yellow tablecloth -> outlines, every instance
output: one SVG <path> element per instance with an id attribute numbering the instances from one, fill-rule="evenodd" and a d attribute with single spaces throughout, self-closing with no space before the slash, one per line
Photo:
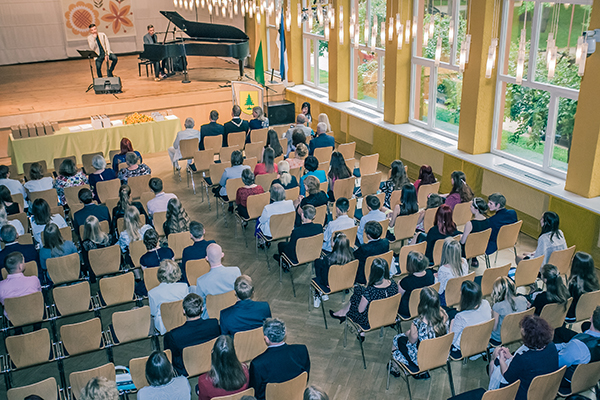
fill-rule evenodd
<path id="1" fill-rule="evenodd" d="M 19 139 L 14 139 L 10 133 L 8 143 L 8 154 L 11 158 L 13 165 L 17 166 L 19 173 L 23 173 L 23 163 L 45 160 L 49 168 L 53 168 L 53 159 L 75 155 L 78 165 L 82 163 L 81 155 L 102 151 L 107 158 L 110 150 L 119 150 L 121 138 L 126 137 L 131 140 L 134 148 L 142 154 L 159 152 L 167 150 L 172 144 L 178 131 L 182 130 L 180 120 L 177 118 L 172 120 L 158 121 L 130 125 L 114 126 L 109 128 L 97 129 L 75 132 L 70 132 L 68 128 L 63 128 L 52 135 Z"/>

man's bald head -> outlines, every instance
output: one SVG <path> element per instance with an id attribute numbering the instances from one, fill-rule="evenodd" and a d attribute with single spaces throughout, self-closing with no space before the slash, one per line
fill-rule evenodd
<path id="1" fill-rule="evenodd" d="M 215 243 L 211 243 L 207 248 L 206 252 L 207 254 L 206 258 L 207 260 L 211 266 L 217 266 L 221 264 L 221 261 L 223 257 L 223 254 L 221 246 Z"/>
<path id="2" fill-rule="evenodd" d="M 296 119 L 297 124 L 304 124 L 306 123 L 306 119 L 304 114 L 298 114 L 297 117 L 297 121 Z"/>

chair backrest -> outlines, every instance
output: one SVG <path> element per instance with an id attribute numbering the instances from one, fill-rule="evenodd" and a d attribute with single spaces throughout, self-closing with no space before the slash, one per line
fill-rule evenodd
<path id="1" fill-rule="evenodd" d="M 469 357 L 478 354 L 485 352 L 490 340 L 491 335 L 494 325 L 494 319 L 490 319 L 489 321 L 478 324 L 465 327 L 461 336 L 461 353 L 463 358 Z"/>
<path id="2" fill-rule="evenodd" d="M 435 266 L 439 266 L 441 262 L 442 253 L 443 249 L 444 239 L 440 239 L 435 242 L 433 252 L 433 261 Z M 452 238 L 455 240 L 459 240 L 461 235 L 457 235 Z"/>
<path id="3" fill-rule="evenodd" d="M 512 224 L 504 225 L 500 227 L 497 238 L 496 242 L 498 251 L 514 247 L 516 244 L 520 230 L 524 221 L 520 220 Z"/>
<path id="4" fill-rule="evenodd" d="M 501 339 L 503 345 L 509 344 L 521 340 L 521 335 L 520 322 L 525 316 L 534 314 L 535 309 L 533 307 L 529 309 L 522 312 L 518 312 L 509 314 L 504 317 L 501 328 Z"/>
<path id="5" fill-rule="evenodd" d="M 48 329 L 44 328 L 30 333 L 7 337 L 5 341 L 7 351 L 11 360 L 17 368 L 23 368 L 48 362 L 51 351 L 51 343 Z"/>
<path id="6" fill-rule="evenodd" d="M 22 225 L 26 233 L 27 232 L 29 231 L 29 225 L 30 223 L 26 212 L 21 212 L 17 214 L 13 214 L 7 217 L 9 221 L 16 220 L 18 220 Z M 14 200 L 16 196 L 14 194 L 13 196 L 13 200 Z M 22 198 L 22 194 L 19 194 L 21 198 Z"/>
<path id="7" fill-rule="evenodd" d="M 317 224 L 324 225 L 327 216 L 328 206 L 329 205 L 325 204 L 320 206 L 316 207 L 316 214 L 313 223 Z"/>
<path id="8" fill-rule="evenodd" d="M 285 382 L 279 383 L 268 383 L 266 386 L 266 400 L 302 400 L 304 391 L 306 387 L 308 376 L 307 372 L 302 372 L 301 374 L 294 378 Z"/>
<path id="9" fill-rule="evenodd" d="M 600 290 L 597 291 L 585 293 L 580 297 L 577 303 L 575 313 L 576 311 L 576 321 L 581 321 L 589 318 L 592 314 L 595 309 L 600 302 Z"/>
<path id="10" fill-rule="evenodd" d="M 419 217 L 419 213 L 415 213 L 410 215 L 398 216 L 396 219 L 394 226 L 394 234 L 397 241 L 408 239 L 413 237 L 415 233 Z"/>
<path id="11" fill-rule="evenodd" d="M 352 288 L 354 286 L 354 282 L 359 263 L 359 260 L 354 260 L 350 262 L 343 265 L 332 265 L 329 269 L 328 275 L 328 279 L 330 291 L 332 293 Z"/>
<path id="12" fill-rule="evenodd" d="M 51 377 L 42 381 L 25 386 L 9 389 L 7 393 L 7 400 L 22 400 L 31 395 L 36 395 L 45 400 L 59 400 L 58 387 L 55 378 Z"/>
<path id="13" fill-rule="evenodd" d="M 293 176 L 295 176 L 299 183 L 303 171 L 303 167 L 297 167 L 299 168 L 294 168 L 290 169 L 290 174 Z M 289 154 L 293 154 L 293 151 L 292 153 Z"/>
<path id="14" fill-rule="evenodd" d="M 114 245 L 104 248 L 89 250 L 89 261 L 92 269 L 96 276 L 100 276 L 115 273 L 119 271 L 121 258 L 121 250 L 119 245 Z"/>
<path id="15" fill-rule="evenodd" d="M 433 193 L 437 194 L 440 186 L 440 182 L 439 181 L 432 184 L 424 185 L 420 185 L 418 189 L 418 204 L 419 208 L 425 208 L 427 205 L 427 200 L 429 195 Z"/>
<path id="16" fill-rule="evenodd" d="M 78 252 L 70 255 L 46 259 L 46 264 L 48 273 L 54 285 L 59 285 L 63 283 L 72 282 L 79 280 L 80 270 L 80 258 Z"/>
<path id="17" fill-rule="evenodd" d="M 255 168 L 258 161 L 257 157 L 251 157 L 249 158 L 245 158 L 243 164 L 243 165 L 248 165 L 253 172 Z"/>
<path id="18" fill-rule="evenodd" d="M 65 187 L 64 192 L 66 200 L 68 205 L 80 204 L 81 202 L 78 197 L 78 194 L 80 190 L 85 189 L 90 189 L 90 185 L 82 185 L 78 186 Z"/>
<path id="19" fill-rule="evenodd" d="M 273 180 L 277 179 L 277 173 L 270 173 L 266 174 L 263 174 L 256 176 L 255 183 L 258 185 L 262 186 L 265 191 L 269 191 L 271 184 Z"/>
<path id="20" fill-rule="evenodd" d="M 29 198 L 32 203 L 37 199 L 43 199 L 47 201 L 50 207 L 56 206 L 58 203 L 58 196 L 55 188 L 42 191 L 30 192 L 29 194 Z"/>
<path id="21" fill-rule="evenodd" d="M 94 351 L 102 348 L 103 334 L 100 318 L 95 318 L 81 322 L 60 326 L 60 333 L 63 345 L 70 356 Z"/>
<path id="22" fill-rule="evenodd" d="M 84 172 L 89 175 L 97 170 L 93 167 L 92 162 L 93 158 L 97 155 L 104 157 L 104 155 L 102 151 L 98 152 L 85 154 L 82 155 L 82 161 Z"/>
<path id="23" fill-rule="evenodd" d="M 72 160 L 76 165 L 76 158 L 74 154 L 73 156 L 63 157 L 58 158 L 54 158 L 53 163 L 54 169 L 58 175 L 60 167 L 60 166 L 62 163 L 64 161 L 68 159 Z"/>
<path id="24" fill-rule="evenodd" d="M 461 226 L 466 224 L 466 222 L 471 221 L 472 215 L 470 208 L 471 206 L 471 202 L 460 203 L 455 205 L 454 209 L 452 214 L 453 220 L 457 226 Z"/>
<path id="25" fill-rule="evenodd" d="M 510 262 L 508 264 L 499 267 L 489 268 L 484 271 L 481 282 L 481 288 L 483 297 L 489 296 L 492 294 L 494 282 L 500 277 L 507 276 L 511 266 Z"/>
<path id="26" fill-rule="evenodd" d="M 488 244 L 491 233 L 491 228 L 486 229 L 486 230 L 474 233 L 470 233 L 467 237 L 465 244 L 465 254 L 467 259 L 471 259 L 471 258 L 485 254 Z"/>
<path id="27" fill-rule="evenodd" d="M 35 162 L 25 162 L 27 163 L 23 163 L 23 173 L 26 178 L 29 179 L 30 175 L 30 173 L 31 165 L 35 163 Z M 44 160 L 40 160 L 36 162 L 38 163 L 42 166 L 42 172 L 45 177 L 48 172 L 47 162 Z M 16 180 L 16 177 L 11 171 L 11 177 Z"/>
<path id="28" fill-rule="evenodd" d="M 302 264 L 312 262 L 320 257 L 323 240 L 323 233 L 316 235 L 299 239 L 296 244 L 296 253 L 298 261 L 298 264 Z"/>
<path id="29" fill-rule="evenodd" d="M 333 146 L 329 147 L 315 148 L 313 155 L 317 158 L 320 163 L 327 162 L 331 160 L 331 155 L 333 150 Z"/>
<path id="30" fill-rule="evenodd" d="M 178 260 L 182 258 L 183 249 L 193 244 L 189 231 L 183 231 L 185 232 L 173 233 L 168 236 L 168 246 L 172 249 L 175 254 L 175 259 Z"/>
<path id="31" fill-rule="evenodd" d="M 109 306 L 126 303 L 132 301 L 134 297 L 134 285 L 135 285 L 133 272 L 129 272 L 124 274 L 111 277 L 107 277 L 100 279 L 99 284 L 100 293 L 105 303 Z"/>
<path id="32" fill-rule="evenodd" d="M 254 397 L 254 390 L 253 388 L 249 388 L 241 392 L 235 394 L 224 396 L 214 397 L 213 396 L 211 400 L 239 400 L 243 398 L 245 396 Z"/>
<path id="33" fill-rule="evenodd" d="M 112 164 L 112 162 L 114 158 L 115 155 L 120 154 L 120 149 L 116 149 L 118 150 L 109 150 L 109 153 L 108 162 Z"/>
<path id="34" fill-rule="evenodd" d="M 356 160 L 355 158 L 351 158 L 349 159 L 345 159 L 345 161 L 346 165 L 351 172 L 353 172 L 355 168 Z"/>
<path id="35" fill-rule="evenodd" d="M 589 389 L 595 386 L 600 380 L 600 360 L 595 362 L 586 364 L 581 364 L 577 366 L 571 380 L 571 393 L 580 393 Z"/>
<path id="36" fill-rule="evenodd" d="M 159 267 L 153 267 L 149 268 L 145 268 L 143 272 L 144 279 L 144 283 L 147 291 L 149 291 L 158 286 L 160 283 L 158 280 L 157 275 Z"/>
<path id="37" fill-rule="evenodd" d="M 215 136 L 206 136 L 203 138 L 204 146 L 205 149 L 212 149 L 214 155 L 215 154 L 220 153 L 220 151 L 222 147 L 222 135 L 219 135 Z"/>
<path id="38" fill-rule="evenodd" d="M 20 213 L 23 213 L 24 209 L 24 199 L 22 194 L 21 193 L 17 193 L 15 194 L 11 194 L 12 199 L 15 203 L 19 204 L 19 207 Z"/>
<path id="39" fill-rule="evenodd" d="M 486 391 L 481 399 L 482 400 L 514 400 L 518 391 L 520 384 L 520 380 L 518 380 L 513 383 L 509 385 L 499 389 Z"/>
<path id="40" fill-rule="evenodd" d="M 420 342 L 417 356 L 419 371 L 425 371 L 446 365 L 452 343 L 455 334 L 451 332 L 446 335 L 431 339 L 427 339 Z"/>
<path id="41" fill-rule="evenodd" d="M 280 145 L 284 152 L 284 153 L 287 152 L 288 145 L 288 141 L 287 138 L 283 137 L 285 138 L 279 138 Z M 280 136 L 282 135 L 280 134 L 279 134 Z"/>
<path id="42" fill-rule="evenodd" d="M 242 362 L 248 362 L 264 352 L 267 348 L 264 338 L 263 328 L 259 327 L 252 330 L 237 332 L 233 336 L 235 350 L 239 361 Z"/>
<path id="43" fill-rule="evenodd" d="M 136 240 L 138 241 L 133 241 L 129 243 L 129 251 L 134 267 L 140 267 L 140 258 L 146 253 L 146 249 L 145 245 L 142 240 Z M 144 219 L 145 221 L 145 216 Z"/>
<path id="44" fill-rule="evenodd" d="M 265 142 L 266 143 L 268 131 L 268 128 L 260 128 L 262 129 L 257 129 L 251 130 L 250 136 L 251 140 L 251 143 L 261 142 Z"/>
<path id="45" fill-rule="evenodd" d="M 419 288 L 412 291 L 410 295 L 409 302 L 409 309 L 410 319 L 415 318 L 418 314 L 418 307 L 420 300 L 420 294 L 423 288 Z M 436 282 L 435 284 L 428 286 L 430 288 L 438 292 L 440 287 L 440 282 Z"/>
<path id="46" fill-rule="evenodd" d="M 236 197 L 237 191 L 240 187 L 244 186 L 244 183 L 242 182 L 242 178 L 236 178 L 232 179 L 228 179 L 226 183 L 226 189 L 228 198 L 232 200 L 233 202 Z"/>
<path id="47" fill-rule="evenodd" d="M 326 180 L 325 182 L 321 182 L 320 185 L 320 190 L 326 193 L 327 193 L 328 189 L 328 183 Z"/>
<path id="48" fill-rule="evenodd" d="M 227 143 L 229 147 L 235 146 L 239 146 L 240 150 L 244 148 L 246 136 L 246 132 L 242 131 L 243 132 L 233 132 L 228 134 L 227 137 Z"/>
<path id="49" fill-rule="evenodd" d="M 265 144 L 265 140 L 260 142 L 255 142 L 247 143 L 245 147 L 245 152 L 246 158 L 256 158 L 257 160 L 261 160 L 262 158 L 262 152 Z"/>
<path id="50" fill-rule="evenodd" d="M 98 197 L 100 201 L 104 203 L 109 199 L 117 197 L 120 189 L 121 183 L 119 179 L 114 179 L 110 180 L 97 182 L 95 186 Z M 108 209 L 112 212 L 112 208 Z"/>
<path id="51" fill-rule="evenodd" d="M 411 245 L 406 245 L 401 248 L 399 252 L 399 270 L 400 274 L 408 274 L 407 267 L 407 260 L 408 254 L 412 251 L 418 252 L 424 254 L 426 250 L 426 242 L 422 242 L 417 244 Z"/>
<path id="52" fill-rule="evenodd" d="M 207 171 L 212 163 L 214 162 L 214 155 L 213 151 L 209 149 L 210 150 L 195 151 L 194 156 L 194 162 L 197 171 Z"/>
<path id="53" fill-rule="evenodd" d="M 230 162 L 232 153 L 237 150 L 242 150 L 243 148 L 237 145 L 233 146 L 229 145 L 231 146 L 226 147 L 222 147 L 219 153 L 219 158 L 221 162 Z"/>
<path id="54" fill-rule="evenodd" d="M 460 303 L 461 293 L 461 289 L 462 283 L 468 280 L 473 282 L 475 277 L 475 272 L 463 276 L 452 278 L 448 280 L 445 291 L 446 306 L 451 307 Z"/>
<path id="55" fill-rule="evenodd" d="M 24 276 L 38 276 L 38 269 L 36 261 L 30 261 L 25 263 Z M 19 244 L 33 244 L 33 239 L 31 238 L 31 234 L 26 234 L 19 237 L 19 239 L 24 236 L 24 239 L 31 239 L 31 240 L 18 241 Z M 6 279 L 8 274 L 6 268 L 3 268 L 1 271 L 2 279 Z"/>
<path id="56" fill-rule="evenodd" d="M 231 163 L 229 162 L 223 162 L 219 163 L 214 163 L 209 166 L 209 175 L 212 181 L 212 185 L 217 185 L 219 182 L 222 176 L 225 169 L 226 168 L 231 167 Z"/>
<path id="57" fill-rule="evenodd" d="M 573 300 L 572 298 L 569 298 L 566 304 L 555 303 L 547 304 L 544 306 L 540 314 L 540 317 L 546 320 L 550 326 L 554 329 L 556 329 L 560 327 L 564 324 L 566 315 L 568 311 Z"/>
<path id="58" fill-rule="evenodd" d="M 191 260 L 187 261 L 185 267 L 187 279 L 190 286 L 196 285 L 197 279 L 201 276 L 209 272 L 210 270 L 210 265 L 206 259 L 200 259 L 198 260 Z"/>
<path id="59" fill-rule="evenodd" d="M 192 159 L 196 151 L 198 151 L 199 143 L 199 138 L 193 138 L 191 139 L 184 139 L 179 142 L 181 157 L 182 160 Z"/>
<path id="60" fill-rule="evenodd" d="M 566 370 L 566 366 L 563 367 L 554 372 L 547 374 L 538 376 L 533 379 L 529 387 L 527 394 L 527 400 L 546 400 L 555 398 L 559 388 L 562 379 Z"/>
<path id="61" fill-rule="evenodd" d="M 164 222 L 166 222 L 166 211 L 162 212 L 156 212 L 152 215 L 154 223 L 155 229 L 159 235 L 160 236 L 165 236 L 164 230 L 163 227 Z"/>
<path id="62" fill-rule="evenodd" d="M 381 182 L 382 172 L 376 172 L 371 174 L 365 175 L 361 175 L 361 190 L 363 197 L 368 195 L 377 193 Z"/>
<path id="63" fill-rule="evenodd" d="M 27 233 L 22 235 L 18 238 L 17 242 L 22 245 L 29 244 L 33 244 L 33 238 L 31 234 Z M 4 248 L 4 244 L 2 241 L 2 248 Z M 31 275 L 25 275 L 28 276 L 35 276 L 35 274 Z"/>
<path id="64" fill-rule="evenodd" d="M 282 125 L 270 125 L 269 128 L 275 130 L 280 137 L 286 133 L 290 127 L 290 125 L 286 124 Z"/>
<path id="65" fill-rule="evenodd" d="M 354 158 L 355 154 L 356 142 L 352 142 L 348 143 L 344 143 L 339 145 L 337 149 L 337 151 L 341 153 L 344 157 L 344 159 L 349 159 Z"/>
<path id="66" fill-rule="evenodd" d="M 396 295 L 383 299 L 371 301 L 368 310 L 368 318 L 370 326 L 370 331 L 381 327 L 395 324 L 396 317 L 402 295 L 398 293 Z M 396 284 L 393 280 L 392 285 Z"/>
<path id="67" fill-rule="evenodd" d="M 536 281 L 539 273 L 543 264 L 544 259 L 543 255 L 534 258 L 521 260 L 515 272 L 515 287 L 526 286 L 532 284 Z"/>
<path id="68" fill-rule="evenodd" d="M 43 296 L 42 292 L 35 292 L 24 296 L 8 298 L 4 299 L 4 308 L 9 320 L 15 327 L 43 321 L 44 317 L 45 308 Z"/>
<path id="69" fill-rule="evenodd" d="M 67 226 L 63 228 L 59 228 L 59 230 L 64 241 L 74 241 L 73 238 L 73 231 L 72 231 L 70 226 Z M 43 247 L 44 244 L 44 236 L 42 232 L 41 239 L 41 243 Z"/>
<path id="70" fill-rule="evenodd" d="M 340 179 L 336 180 L 333 186 L 333 191 L 335 199 L 338 199 L 342 197 L 349 199 L 352 197 L 356 179 L 352 175 L 348 178 Z"/>
<path id="71" fill-rule="evenodd" d="M 145 175 L 130 177 L 127 182 L 131 189 L 131 199 L 139 199 L 144 192 L 149 192 L 150 190 L 149 186 L 149 182 L 152 176 L 148 174 L 149 175 Z"/>
<path id="72" fill-rule="evenodd" d="M 332 237 L 332 243 L 335 236 L 336 232 L 340 232 L 345 234 L 350 242 L 351 246 L 355 243 L 357 232 L 358 226 L 353 226 L 353 227 L 333 232 Z"/>
<path id="73" fill-rule="evenodd" d="M 206 295 L 206 306 L 209 317 L 219 319 L 220 317 L 220 312 L 224 309 L 229 307 L 233 305 L 237 302 L 237 297 L 234 290 L 228 292 L 217 295 Z"/>
<path id="74" fill-rule="evenodd" d="M 56 287 L 53 288 L 52 293 L 55 305 L 58 312 L 63 316 L 73 315 L 90 311 L 91 300 L 90 293 L 90 285 L 88 281 L 83 281 L 72 285 Z"/>
<path id="75" fill-rule="evenodd" d="M 134 358 L 129 361 L 129 366 L 131 377 L 136 389 L 139 391 L 142 388 L 149 385 L 146 378 L 145 371 L 146 364 L 149 356 Z M 172 357 L 171 350 L 165 348 L 164 352 L 168 359 L 172 362 Z"/>
<path id="76" fill-rule="evenodd" d="M 151 326 L 151 316 L 150 307 L 146 306 L 135 308 L 130 310 L 115 312 L 112 315 L 112 327 L 115 335 L 121 344 L 142 339 L 149 337 L 149 334 Z"/>
<path id="77" fill-rule="evenodd" d="M 365 263 L 364 268 L 365 277 L 368 281 L 373 261 L 377 258 L 381 258 L 385 259 L 388 263 L 388 266 L 392 266 L 391 265 L 393 258 L 393 251 L 391 250 L 387 252 L 382 254 L 370 256 L 366 259 Z"/>
<path id="78" fill-rule="evenodd" d="M 554 251 L 551 254 L 548 263 L 556 266 L 560 274 L 568 276 L 570 274 L 571 264 L 573 258 L 575 253 L 576 248 L 575 244 L 567 249 Z"/>
<path id="79" fill-rule="evenodd" d="M 299 197 L 300 191 L 300 190 L 299 186 L 293 188 L 285 190 L 286 194 L 286 200 L 295 200 Z"/>
<path id="80" fill-rule="evenodd" d="M 290 236 L 294 226 L 296 212 L 293 211 L 288 213 L 282 214 L 278 214 L 271 216 L 269 222 L 273 241 L 274 240 L 285 238 Z"/>
<path id="81" fill-rule="evenodd" d="M 439 207 L 435 207 L 435 208 L 426 209 L 423 221 L 424 227 L 424 231 L 427 232 L 432 228 L 435 223 L 435 216 Z"/>
<path id="82" fill-rule="evenodd" d="M 402 191 L 403 190 L 399 189 L 397 190 L 393 190 L 390 195 L 389 202 L 389 208 L 394 211 L 395 206 L 400 204 L 400 200 L 402 195 Z"/>
<path id="83" fill-rule="evenodd" d="M 377 170 L 379 157 L 378 153 L 370 155 L 362 156 L 360 160 L 360 172 L 362 176 L 375 173 Z"/>
<path id="84" fill-rule="evenodd" d="M 162 320 L 167 332 L 182 325 L 186 322 L 186 318 L 183 312 L 183 305 L 182 307 L 183 300 L 179 300 L 172 302 L 165 302 L 160 305 L 161 315 Z"/>
<path id="85" fill-rule="evenodd" d="M 187 347 L 183 349 L 183 360 L 185 368 L 189 375 L 189 377 L 194 377 L 209 371 L 211 367 L 211 355 L 214 344 L 216 342 L 216 338 L 204 343 Z"/>
<path id="86" fill-rule="evenodd" d="M 108 363 L 99 367 L 83 371 L 72 372 L 69 376 L 69 380 L 71 388 L 72 395 L 76 397 L 80 396 L 81 389 L 84 388 L 91 379 L 97 377 L 103 377 L 110 381 L 116 381 L 116 376 L 115 367 L 113 363 Z"/>

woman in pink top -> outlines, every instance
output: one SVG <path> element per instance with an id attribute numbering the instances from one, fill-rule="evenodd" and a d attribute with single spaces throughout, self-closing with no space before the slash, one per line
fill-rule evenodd
<path id="1" fill-rule="evenodd" d="M 304 167 L 304 161 L 308 154 L 308 149 L 305 143 L 299 143 L 296 147 L 295 153 L 295 157 L 291 158 L 287 158 L 286 162 L 287 161 L 289 165 L 291 170 L 297 168 Z"/>
<path id="2" fill-rule="evenodd" d="M 267 174 L 275 172 L 276 173 L 278 172 L 277 165 L 274 164 L 275 154 L 273 148 L 268 147 L 264 150 L 263 157 L 263 162 L 258 164 L 255 166 L 254 175 L 256 176 L 264 174 Z"/>
<path id="3" fill-rule="evenodd" d="M 427 165 L 422 165 L 419 171 L 418 179 L 413 183 L 418 195 L 418 190 L 420 185 L 425 185 L 432 184 L 436 183 L 436 179 L 431 166 Z"/>
<path id="4" fill-rule="evenodd" d="M 466 182 L 466 175 L 461 171 L 454 171 L 451 175 L 452 189 L 448 196 L 446 197 L 445 204 L 449 206 L 453 210 L 456 204 L 467 202 L 470 202 L 474 198 L 474 194 L 471 188 Z"/>

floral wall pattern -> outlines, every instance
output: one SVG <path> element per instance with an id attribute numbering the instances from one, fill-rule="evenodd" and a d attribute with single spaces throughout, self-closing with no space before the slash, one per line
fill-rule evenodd
<path id="1" fill-rule="evenodd" d="M 65 30 L 67 41 L 80 40 L 88 36 L 89 32 L 88 26 L 93 23 L 97 25 L 100 32 L 104 32 L 109 37 L 117 37 L 136 36 L 131 0 L 92 0 L 86 1 L 62 0 L 65 22 L 64 28 Z"/>

